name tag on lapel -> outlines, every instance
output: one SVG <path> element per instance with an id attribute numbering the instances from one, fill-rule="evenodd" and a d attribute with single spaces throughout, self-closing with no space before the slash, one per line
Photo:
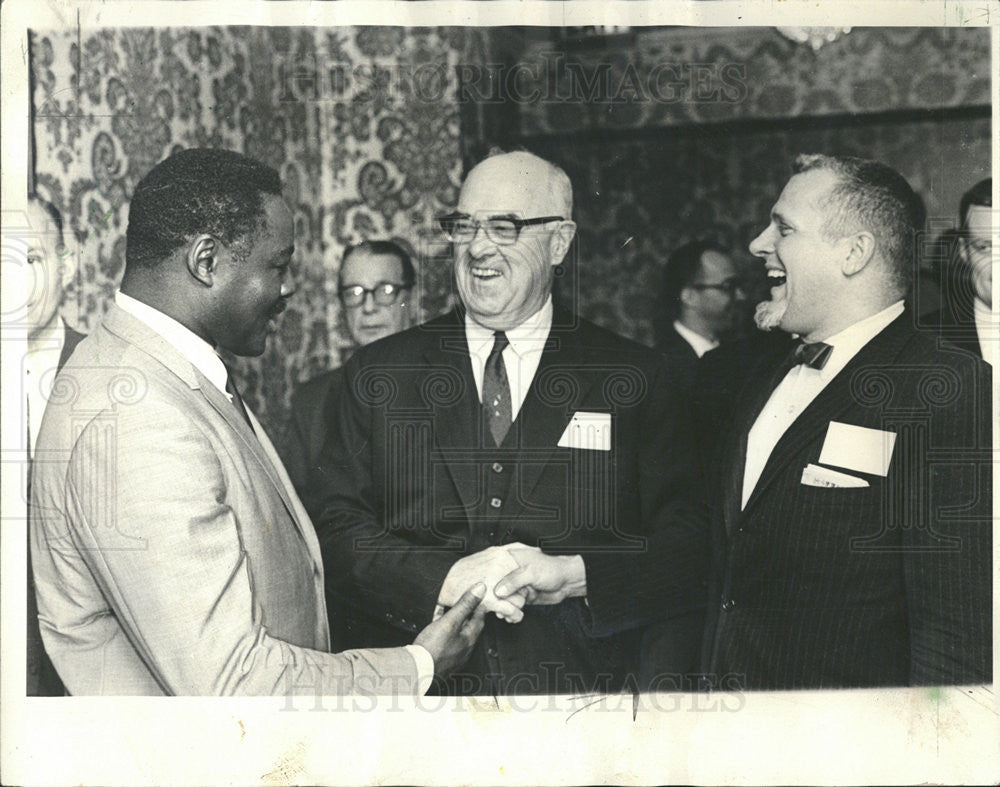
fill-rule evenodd
<path id="1" fill-rule="evenodd" d="M 578 411 L 572 417 L 557 445 L 559 447 L 589 450 L 611 451 L 611 413 L 597 413 Z"/>
<path id="2" fill-rule="evenodd" d="M 819 459 L 819 463 L 857 471 L 871 475 L 886 476 L 892 456 L 896 437 L 895 433 L 831 421 L 827 432 Z"/>

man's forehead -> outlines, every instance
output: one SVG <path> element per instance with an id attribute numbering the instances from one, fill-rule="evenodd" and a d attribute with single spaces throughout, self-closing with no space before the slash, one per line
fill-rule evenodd
<path id="1" fill-rule="evenodd" d="M 360 249 L 349 254 L 342 267 L 341 277 L 345 279 L 362 277 L 369 273 L 377 278 L 381 278 L 387 274 L 393 276 L 402 275 L 402 264 L 399 258 L 392 254 L 374 253 L 365 249 Z"/>
<path id="2" fill-rule="evenodd" d="M 789 180 L 785 186 L 774 208 L 775 212 L 794 209 L 800 210 L 806 206 L 818 210 L 822 209 L 821 200 L 838 181 L 837 175 L 829 171 L 817 169 L 795 174 Z"/>
<path id="3" fill-rule="evenodd" d="M 531 160 L 499 158 L 488 159 L 475 167 L 469 174 L 461 190 L 458 206 L 459 211 L 471 214 L 532 216 L 539 210 L 553 207 L 548 204 L 552 201 L 551 173 Z"/>
<path id="4" fill-rule="evenodd" d="M 971 205 L 967 211 L 966 216 L 966 226 L 969 231 L 974 234 L 981 234 L 988 237 L 992 232 L 995 215 L 993 209 L 987 206 L 975 205 Z"/>
<path id="5" fill-rule="evenodd" d="M 714 250 L 709 249 L 703 253 L 700 260 L 702 270 L 707 273 L 715 272 L 724 275 L 728 275 L 735 271 L 735 266 L 730 257 Z"/>

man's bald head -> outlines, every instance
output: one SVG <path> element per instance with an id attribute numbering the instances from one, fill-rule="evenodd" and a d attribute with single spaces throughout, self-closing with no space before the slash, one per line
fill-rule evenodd
<path id="1" fill-rule="evenodd" d="M 542 211 L 547 215 L 560 215 L 567 219 L 571 218 L 573 203 L 572 187 L 569 177 L 560 167 L 525 150 L 506 153 L 495 153 L 486 158 L 470 171 L 463 185 L 462 191 L 484 186 L 494 193 L 494 203 L 498 205 L 504 203 L 506 196 L 510 197 L 510 208 L 520 211 Z M 460 196 L 459 210 L 462 205 Z"/>

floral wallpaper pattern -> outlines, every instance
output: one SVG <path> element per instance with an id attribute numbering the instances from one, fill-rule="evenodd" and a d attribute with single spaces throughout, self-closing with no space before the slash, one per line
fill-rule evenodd
<path id="1" fill-rule="evenodd" d="M 451 283 L 444 244 L 432 229 L 432 216 L 455 205 L 462 173 L 455 65 L 482 56 L 483 38 L 474 30 L 439 28 L 216 28 L 115 29 L 34 31 L 31 38 L 35 120 L 36 182 L 67 217 L 79 258 L 79 273 L 63 312 L 68 321 L 86 331 L 95 326 L 112 295 L 123 270 L 127 205 L 138 180 L 153 166 L 177 149 L 200 146 L 231 147 L 278 168 L 296 221 L 298 291 L 284 315 L 280 333 L 260 359 L 240 359 L 235 365 L 249 403 L 273 432 L 283 418 L 292 385 L 340 362 L 348 347 L 334 294 L 340 257 L 345 245 L 368 238 L 394 238 L 412 251 L 418 264 L 420 301 L 426 314 L 434 315 L 449 305 Z"/>
<path id="2" fill-rule="evenodd" d="M 747 27 L 743 28 L 636 28 L 629 40 L 592 48 L 568 48 L 552 42 L 535 42 L 520 58 L 529 67 L 516 70 L 519 81 L 507 81 L 508 93 L 520 96 L 521 134 L 528 135 L 584 130 L 638 128 L 750 119 L 831 115 L 964 106 L 989 106 L 990 48 L 988 28 L 857 28 L 816 50 L 785 38 L 773 28 Z M 575 100 L 586 95 L 591 101 Z"/>

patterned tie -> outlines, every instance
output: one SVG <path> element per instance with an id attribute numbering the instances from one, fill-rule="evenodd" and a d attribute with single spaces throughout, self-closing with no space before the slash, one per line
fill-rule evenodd
<path id="1" fill-rule="evenodd" d="M 226 366 L 227 376 L 225 390 L 231 396 L 233 405 L 238 411 L 253 433 L 254 429 L 242 398 L 233 380 L 233 376 L 228 366 Z"/>
<path id="2" fill-rule="evenodd" d="M 509 384 L 502 354 L 509 342 L 504 332 L 498 331 L 494 333 L 495 339 L 494 345 L 485 365 L 482 394 L 486 421 L 497 446 L 501 445 L 512 423 L 512 413 Z"/>

